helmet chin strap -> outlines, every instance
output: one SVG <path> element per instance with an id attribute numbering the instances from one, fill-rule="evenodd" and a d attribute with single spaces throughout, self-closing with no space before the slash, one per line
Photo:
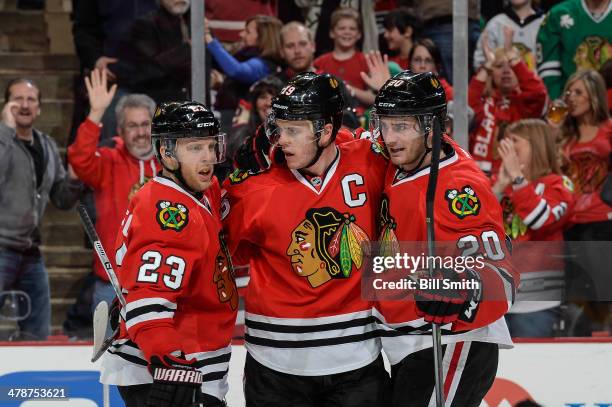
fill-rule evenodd
<path id="1" fill-rule="evenodd" d="M 299 169 L 304 169 L 309 168 L 317 163 L 321 156 L 323 152 L 330 144 L 334 142 L 333 138 L 328 144 L 324 146 L 319 146 L 319 142 L 321 138 L 321 133 L 325 130 L 320 130 L 319 132 L 319 136 L 317 136 L 316 140 L 317 150 L 314 156 L 308 164 L 301 168 Z"/>
<path id="2" fill-rule="evenodd" d="M 425 150 L 418 162 L 416 166 L 409 171 L 415 171 L 421 168 L 422 165 L 428 154 L 432 152 L 433 148 L 429 147 L 428 144 L 429 135 L 431 132 L 431 127 L 426 129 L 426 131 L 423 137 L 424 146 Z M 435 120 L 436 120 L 436 116 L 432 116 L 432 124 L 434 119 Z"/>

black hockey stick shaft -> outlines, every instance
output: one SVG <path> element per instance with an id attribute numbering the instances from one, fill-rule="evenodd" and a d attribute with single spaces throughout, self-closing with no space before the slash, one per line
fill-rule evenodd
<path id="1" fill-rule="evenodd" d="M 76 207 L 80 216 L 87 235 L 101 263 L 120 302 L 122 307 L 125 309 L 126 305 L 125 299 L 121 291 L 121 288 L 111 263 L 103 247 L 99 237 L 84 205 L 80 204 Z"/>
<path id="2" fill-rule="evenodd" d="M 428 255 L 434 257 L 436 252 L 435 243 L 434 220 L 434 207 L 440 158 L 441 144 L 441 128 L 438 116 L 433 116 L 432 158 L 430 168 L 430 176 L 428 182 L 426 197 L 426 217 L 427 235 Z M 437 407 L 444 407 L 443 379 L 442 356 L 441 329 L 438 323 L 432 323 L 432 332 L 434 359 L 434 365 L 436 404 Z M 429 262 L 429 271 L 431 277 L 434 273 L 434 262 Z"/>

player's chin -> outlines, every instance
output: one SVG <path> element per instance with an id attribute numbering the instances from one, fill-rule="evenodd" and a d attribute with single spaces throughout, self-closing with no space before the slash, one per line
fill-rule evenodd
<path id="1" fill-rule="evenodd" d="M 284 152 L 287 167 L 290 169 L 300 169 L 304 167 L 307 163 L 300 157 L 298 155 L 287 152 Z"/>

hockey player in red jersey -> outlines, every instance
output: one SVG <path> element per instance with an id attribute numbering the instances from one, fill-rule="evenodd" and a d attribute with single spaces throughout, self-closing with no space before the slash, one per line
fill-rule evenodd
<path id="1" fill-rule="evenodd" d="M 158 107 L 153 120 L 152 135 L 155 152 L 164 170 L 137 193 L 131 202 L 119 232 L 116 248 L 117 274 L 126 299 L 126 308 L 122 311 L 121 332 L 105 356 L 101 379 L 103 383 L 118 385 L 121 394 L 128 407 L 137 406 L 173 407 L 192 406 L 198 401 L 206 406 L 224 406 L 223 399 L 228 389 L 227 378 L 231 350 L 230 343 L 235 322 L 238 296 L 233 276 L 229 254 L 223 240 L 220 215 L 220 187 L 213 175 L 213 166 L 224 159 L 225 150 L 224 135 L 219 133 L 219 123 L 204 105 L 194 102 L 170 102 Z"/>
<path id="2" fill-rule="evenodd" d="M 383 365 L 380 342 L 372 314 L 372 303 L 361 299 L 360 280 L 365 255 L 361 244 L 376 237 L 377 217 L 387 160 L 366 140 L 354 140 L 339 144 L 334 142 L 340 130 L 343 105 L 338 80 L 332 76 L 303 73 L 290 80 L 273 102 L 272 111 L 263 140 L 252 139 L 253 146 L 263 141 L 276 147 L 270 155 L 278 161 L 267 171 L 256 174 L 238 170 L 230 176 L 224 203 L 228 212 L 224 220 L 230 250 L 238 264 L 250 263 L 250 280 L 246 295 L 245 340 L 247 352 L 244 387 L 247 406 L 335 406 L 360 407 L 383 406 L 388 392 L 388 376 Z"/>
<path id="3" fill-rule="evenodd" d="M 432 350 L 431 322 L 441 324 L 443 349 L 443 389 L 447 406 L 478 406 L 495 378 L 498 356 L 498 346 L 512 346 L 503 316 L 514 301 L 516 278 L 508 261 L 509 250 L 505 243 L 501 209 L 490 188 L 488 180 L 471 157 L 445 135 L 442 140 L 438 180 L 434 204 L 434 228 L 436 241 L 450 242 L 466 256 L 485 255 L 484 268 L 462 272 L 435 269 L 433 278 L 478 281 L 478 288 L 438 291 L 426 288 L 416 289 L 412 301 L 381 301 L 377 303 L 375 315 L 379 320 L 384 351 L 392 365 L 393 406 L 427 406 L 434 402 L 434 356 Z M 381 213 L 382 243 L 397 247 L 397 242 L 427 242 L 426 195 L 429 179 L 434 121 L 443 126 L 446 112 L 446 97 L 436 74 L 405 71 L 388 80 L 378 93 L 375 103 L 374 126 L 383 139 L 391 160 L 385 178 L 385 192 Z"/>

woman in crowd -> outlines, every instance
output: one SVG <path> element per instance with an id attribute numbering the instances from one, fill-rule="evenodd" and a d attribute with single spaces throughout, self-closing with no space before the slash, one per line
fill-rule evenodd
<path id="1" fill-rule="evenodd" d="M 566 240 L 574 242 L 579 241 L 588 243 L 570 243 L 570 248 L 576 257 L 570 269 L 573 286 L 570 293 L 583 299 L 602 300 L 610 301 L 612 297 L 612 289 L 609 278 L 610 265 L 612 260 L 612 207 L 601 200 L 602 188 L 611 168 L 612 138 L 612 122 L 609 113 L 605 82 L 596 70 L 583 70 L 575 73 L 568 80 L 565 86 L 565 100 L 568 106 L 568 113 L 561 129 L 562 149 L 565 161 L 563 165 L 564 172 L 572 179 L 576 189 L 576 205 L 571 221 L 573 225 L 565 235 Z M 592 319 L 604 324 L 609 317 L 608 304 L 600 304 L 591 307 Z"/>
<path id="2" fill-rule="evenodd" d="M 574 204 L 572 182 L 561 174 L 556 140 L 553 132 L 546 122 L 538 119 L 524 119 L 509 125 L 506 129 L 504 138 L 500 142 L 498 151 L 502 164 L 493 188 L 503 208 L 505 231 L 515 242 L 513 256 L 517 270 L 521 270 L 521 282 L 516 303 L 506 317 L 512 336 L 535 337 L 550 337 L 553 333 L 554 325 L 559 319 L 559 306 L 563 291 L 563 273 L 565 266 L 562 258 L 563 250 L 563 231 L 567 226 Z M 528 241 L 537 243 L 521 244 Z"/>
<path id="3" fill-rule="evenodd" d="M 445 91 L 446 95 L 447 101 L 453 100 L 453 88 L 444 77 L 442 60 L 440 52 L 438 48 L 432 40 L 427 38 L 422 38 L 414 41 L 414 42 L 408 57 L 410 70 L 416 73 L 428 72 L 432 72 L 436 74 L 440 77 L 440 81 Z"/>
<path id="4" fill-rule="evenodd" d="M 225 79 L 218 91 L 215 108 L 221 112 L 222 118 L 222 128 L 230 127 L 231 120 L 240 100 L 247 97 L 250 85 L 276 71 L 281 60 L 280 53 L 280 30 L 283 22 L 274 17 L 263 15 L 257 15 L 246 21 L 245 28 L 241 33 L 243 45 L 233 56 L 225 50 L 219 41 L 213 38 L 207 25 L 205 36 L 207 48 L 213 58 L 217 68 L 225 75 Z"/>
<path id="5" fill-rule="evenodd" d="M 539 118 L 543 112 L 547 97 L 546 89 L 543 82 L 534 72 L 530 70 L 522 59 L 517 49 L 512 46 L 512 30 L 504 30 L 506 35 L 504 48 L 499 48 L 494 51 L 488 46 L 487 33 L 483 34 L 483 45 L 486 61 L 470 81 L 468 98 L 469 104 L 475 112 L 475 129 L 470 135 L 470 151 L 482 170 L 489 175 L 497 174 L 501 161 L 497 153 L 497 147 L 504 134 L 504 128 L 510 123 L 525 118 Z"/>

